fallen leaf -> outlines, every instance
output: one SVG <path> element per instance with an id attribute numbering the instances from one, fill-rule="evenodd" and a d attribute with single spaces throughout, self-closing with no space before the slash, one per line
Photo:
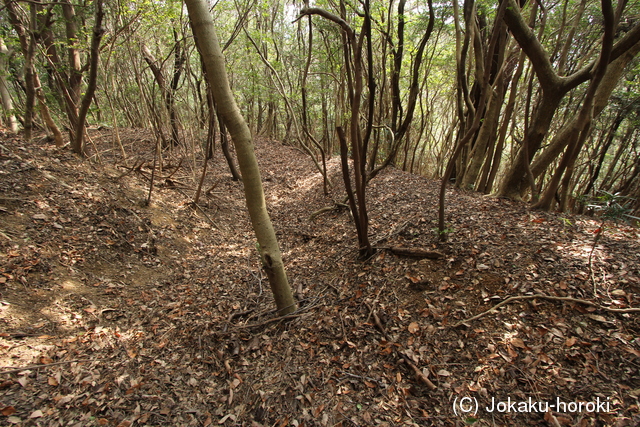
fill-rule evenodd
<path id="1" fill-rule="evenodd" d="M 443 376 L 450 376 L 451 374 L 451 373 L 444 369 L 442 369 L 436 373 L 438 374 L 436 375 Z"/>
<path id="2" fill-rule="evenodd" d="M 16 411 L 15 407 L 11 406 L 8 406 L 0 410 L 0 413 L 5 416 L 9 416 L 16 412 Z"/>
<path id="3" fill-rule="evenodd" d="M 623 348 L 628 352 L 636 356 L 636 357 L 640 357 L 640 351 L 636 350 L 631 347 L 624 346 Z"/>
<path id="4" fill-rule="evenodd" d="M 41 410 L 37 410 L 33 412 L 32 412 L 29 418 L 33 419 L 34 418 L 39 418 L 44 416 L 43 412 Z"/>
<path id="5" fill-rule="evenodd" d="M 408 331 L 413 334 L 414 334 L 419 331 L 420 328 L 417 322 L 411 322 L 408 327 Z"/>
<path id="6" fill-rule="evenodd" d="M 235 421 L 236 419 L 235 415 L 231 414 L 228 414 L 223 417 L 223 418 L 218 421 L 218 424 L 224 424 L 227 420 L 228 419 L 232 419 L 230 420 Z"/>
<path id="7" fill-rule="evenodd" d="M 590 314 L 586 316 L 590 318 L 593 320 L 603 323 L 613 323 L 609 321 L 605 318 L 605 317 L 601 315 Z"/>
<path id="8" fill-rule="evenodd" d="M 567 347 L 572 347 L 577 341 L 578 340 L 574 337 L 571 337 L 567 339 L 564 344 Z"/>
<path id="9" fill-rule="evenodd" d="M 528 349 L 528 348 L 521 338 L 514 338 L 511 340 L 511 344 L 515 347 L 523 349 Z"/>
<path id="10" fill-rule="evenodd" d="M 420 281 L 420 279 L 416 277 L 414 277 L 408 274 L 407 274 L 404 276 L 412 282 L 412 283 L 416 283 Z"/>

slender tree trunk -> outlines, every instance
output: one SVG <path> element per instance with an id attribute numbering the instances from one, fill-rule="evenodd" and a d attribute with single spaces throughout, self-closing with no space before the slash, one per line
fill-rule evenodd
<path id="1" fill-rule="evenodd" d="M 233 180 L 236 181 L 243 180 L 235 165 L 232 154 L 230 152 L 226 126 L 223 118 L 221 114 L 217 114 L 218 124 L 219 124 L 220 132 L 221 149 L 230 170 L 231 175 Z"/>
<path id="2" fill-rule="evenodd" d="M 6 121 L 11 132 L 16 133 L 18 132 L 18 124 L 13 109 L 13 103 L 9 92 L 6 78 L 7 70 L 5 59 L 9 52 L 2 38 L 0 38 L 0 95 L 5 113 Z"/>
<path id="3" fill-rule="evenodd" d="M 38 105 L 44 122 L 48 129 L 53 135 L 54 142 L 57 147 L 62 147 L 64 144 L 64 142 L 62 134 L 52 118 L 46 103 L 45 97 L 41 87 L 40 79 L 37 73 L 34 73 L 33 77 L 35 88 L 36 86 L 35 95 L 38 100 Z"/>
<path id="4" fill-rule="evenodd" d="M 100 43 L 105 30 L 102 27 L 102 20 L 104 16 L 102 5 L 102 0 L 96 0 L 95 5 L 96 9 L 94 26 L 91 44 L 90 57 L 90 66 L 88 83 L 86 91 L 82 99 L 75 131 L 75 138 L 72 142 L 72 149 L 76 154 L 85 155 L 84 137 L 86 117 L 96 89 L 97 83 L 97 76 L 99 61 L 99 57 Z"/>
<path id="5" fill-rule="evenodd" d="M 25 85 L 26 99 L 24 123 L 24 136 L 27 141 L 31 140 L 32 136 L 35 101 L 35 68 L 34 64 L 35 46 L 36 45 L 35 36 L 36 4 L 30 4 L 30 35 L 28 39 L 26 50 L 24 52 L 25 61 L 24 65 L 25 75 Z"/>
<path id="6" fill-rule="evenodd" d="M 79 38 L 76 23 L 76 15 L 74 7 L 69 0 L 61 0 L 65 26 L 68 49 L 69 75 L 69 92 L 75 106 L 80 105 L 82 76 L 83 73 L 81 64 L 80 53 L 77 48 Z"/>
<path id="7" fill-rule="evenodd" d="M 265 271 L 269 280 L 279 314 L 285 315 L 296 310 L 297 306 L 290 288 L 273 226 L 267 212 L 263 188 L 250 130 L 241 114 L 231 91 L 225 67 L 225 62 L 214 27 L 214 23 L 206 0 L 185 0 L 197 45 L 207 70 L 207 76 L 218 110 L 222 114 L 232 136 L 242 173 L 247 206 L 258 242 L 258 248 Z"/>

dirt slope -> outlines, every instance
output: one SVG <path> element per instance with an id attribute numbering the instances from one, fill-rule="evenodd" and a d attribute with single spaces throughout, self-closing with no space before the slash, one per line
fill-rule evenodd
<path id="1" fill-rule="evenodd" d="M 448 193 L 449 243 L 439 244 L 435 235 L 437 183 L 389 168 L 370 184 L 369 199 L 372 239 L 380 249 L 369 262 L 357 263 L 355 233 L 348 212 L 340 207 L 309 219 L 311 214 L 343 198 L 337 158 L 330 161 L 334 190 L 324 197 L 320 177 L 304 154 L 275 142 L 258 141 L 257 149 L 270 208 L 292 284 L 300 302 L 300 312 L 284 320 L 275 320 L 267 281 L 260 270 L 240 184 L 231 180 L 218 153 L 197 210 L 190 204 L 200 168 L 179 149 L 165 155 L 163 170 L 157 172 L 151 206 L 145 206 L 149 188 L 151 139 L 144 131 L 123 130 L 128 169 L 124 163 L 109 131 L 91 133 L 98 155 L 84 161 L 41 140 L 29 144 L 4 134 L 0 144 L 0 424 L 32 426 L 226 426 L 505 425 L 639 425 L 640 353 L 638 313 L 612 311 L 640 306 L 640 232 L 636 229 L 608 224 L 588 264 L 598 223 L 590 218 L 529 212 L 523 204 L 452 190 Z M 531 296 L 537 294 L 586 300 L 599 307 L 574 301 L 533 298 L 513 301 L 478 319 L 456 325 L 512 296 Z M 441 259 L 416 259 L 396 256 L 387 249 L 398 246 L 440 251 Z M 490 412 L 492 403 L 529 402 L 529 406 L 502 405 Z"/>

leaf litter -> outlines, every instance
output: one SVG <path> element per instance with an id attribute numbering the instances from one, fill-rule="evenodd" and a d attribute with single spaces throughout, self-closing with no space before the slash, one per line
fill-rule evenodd
<path id="1" fill-rule="evenodd" d="M 149 206 L 145 206 L 153 160 L 140 154 L 127 168 L 111 149 L 113 137 L 108 130 L 91 134 L 99 152 L 84 162 L 66 151 L 4 135 L 0 144 L 0 366 L 0 416 L 3 424 L 31 426 L 125 426 L 138 425 L 212 426 L 511 425 L 631 426 L 640 423 L 640 355 L 638 314 L 613 312 L 578 303 L 534 298 L 512 301 L 473 321 L 466 320 L 514 296 L 543 295 L 584 300 L 612 309 L 640 308 L 640 232 L 632 227 L 609 225 L 594 249 L 593 238 L 599 222 L 593 218 L 528 211 L 523 204 L 450 188 L 447 198 L 448 243 L 439 243 L 435 233 L 438 183 L 388 167 L 368 188 L 372 240 L 380 249 L 369 262 L 356 262 L 356 235 L 349 213 L 335 203 L 343 198 L 338 158 L 327 162 L 334 187 L 329 197 L 322 194 L 322 180 L 307 157 L 288 146 L 258 139 L 256 145 L 268 203 L 300 310 L 284 319 L 276 319 L 267 279 L 261 271 L 240 184 L 231 180 L 218 154 L 212 163 L 198 211 L 190 204 L 198 174 L 180 148 L 166 157 Z M 491 400 L 588 402 L 606 399 L 610 405 L 606 412 L 487 413 Z M 128 152 L 153 153 L 152 137 L 139 130 L 120 130 Z M 476 398 L 482 408 L 471 416 L 454 412 L 453 402 L 464 397 Z M 399 256 L 387 248 L 411 248 L 443 254 L 433 260 Z M 593 249 L 593 272 L 587 262 Z M 327 206 L 336 206 L 317 215 L 311 215 Z"/>

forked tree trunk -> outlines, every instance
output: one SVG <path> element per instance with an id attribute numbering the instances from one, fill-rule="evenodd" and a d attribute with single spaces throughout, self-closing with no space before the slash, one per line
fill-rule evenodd
<path id="1" fill-rule="evenodd" d="M 295 311 L 297 307 L 290 288 L 275 233 L 266 208 L 265 198 L 256 157 L 253 148 L 253 142 L 249 127 L 241 114 L 231 91 L 225 67 L 225 60 L 218 41 L 212 17 L 209 11 L 208 2 L 204 0 L 185 0 L 197 45 L 206 68 L 206 75 L 219 111 L 222 115 L 232 137 L 243 179 L 247 207 L 258 242 L 258 248 L 264 268 L 269 280 L 279 314 L 284 315 Z"/>

